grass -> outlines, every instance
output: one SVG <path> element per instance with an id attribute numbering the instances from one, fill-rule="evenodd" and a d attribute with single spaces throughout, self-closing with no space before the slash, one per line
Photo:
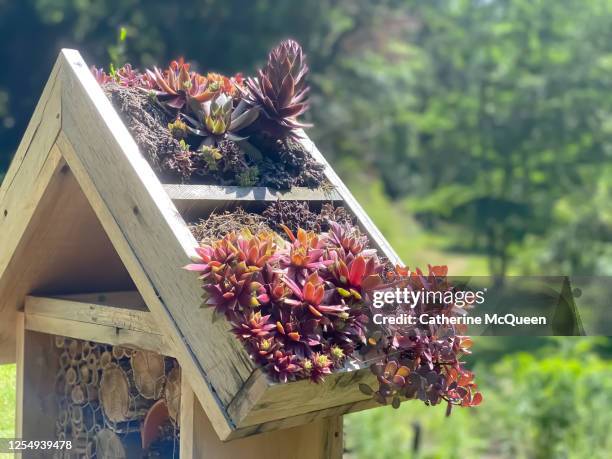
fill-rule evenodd
<path id="1" fill-rule="evenodd" d="M 15 376 L 16 378 L 15 364 L 11 365 L 0 365 L 0 438 L 10 438 L 14 437 L 15 433 L 14 429 L 15 425 L 15 395 L 16 385 Z M 0 459 L 8 459 L 13 456 L 5 453 L 0 453 Z"/>

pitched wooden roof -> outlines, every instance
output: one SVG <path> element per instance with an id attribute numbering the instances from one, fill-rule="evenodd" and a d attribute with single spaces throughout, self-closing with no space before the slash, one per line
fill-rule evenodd
<path id="1" fill-rule="evenodd" d="M 14 361 L 14 336 L 16 311 L 23 307 L 25 297 L 31 294 L 73 294 L 99 291 L 138 290 L 168 347 L 177 359 L 220 438 L 226 439 L 260 431 L 300 424 L 319 416 L 338 414 L 370 406 L 371 401 L 357 390 L 356 381 L 369 377 L 367 370 L 339 372 L 320 385 L 302 381 L 286 384 L 273 384 L 253 363 L 242 346 L 228 330 L 226 321 L 212 321 L 212 310 L 200 309 L 202 288 L 194 275 L 181 269 L 195 253 L 196 243 L 177 207 L 206 208 L 211 202 L 277 199 L 332 199 L 351 209 L 370 238 L 391 261 L 400 260 L 311 141 L 303 133 L 302 142 L 314 157 L 326 166 L 326 175 L 336 189 L 326 194 L 308 189 L 281 193 L 262 188 L 246 190 L 231 187 L 162 185 L 77 51 L 62 50 L 0 191 L 0 362 Z"/>

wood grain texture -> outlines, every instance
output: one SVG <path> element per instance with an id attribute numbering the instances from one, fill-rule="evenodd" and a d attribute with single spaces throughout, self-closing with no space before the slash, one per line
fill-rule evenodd
<path id="1" fill-rule="evenodd" d="M 233 432 L 226 440 L 231 441 L 238 439 L 260 434 L 261 433 L 286 429 L 310 423 L 319 420 L 337 417 L 341 417 L 346 414 L 373 408 L 381 406 L 377 402 L 370 398 L 370 399 L 348 404 L 344 404 L 282 419 L 267 422 L 247 427 L 239 428 Z"/>
<path id="2" fill-rule="evenodd" d="M 0 279 L 0 304 L 2 308 L 0 328 L 9 327 L 13 330 L 15 311 L 23 306 L 25 296 L 31 293 L 47 294 L 72 293 L 87 291 L 133 289 L 133 284 L 109 240 L 70 171 L 61 160 L 59 150 L 54 147 L 38 177 L 46 184 L 27 226 L 20 235 L 20 240 L 13 253 L 9 264 Z M 26 192 L 23 200 L 29 199 Z M 33 188 L 30 193 L 37 194 Z"/>
<path id="3" fill-rule="evenodd" d="M 367 367 L 348 371 L 338 371 L 326 377 L 325 382 L 318 384 L 314 384 L 308 380 L 304 380 L 288 383 L 272 383 L 263 371 L 258 370 L 228 407 L 229 412 L 235 420 L 239 429 L 306 414 L 320 412 L 325 409 L 342 405 L 352 405 L 372 398 L 360 392 L 358 385 L 362 382 L 372 386 L 376 384 L 375 377 Z"/>
<path id="4" fill-rule="evenodd" d="M 55 393 L 55 377 L 57 373 L 58 357 L 50 335 L 27 330 L 23 313 L 19 313 L 17 321 L 19 341 L 19 359 L 17 363 L 17 403 L 16 438 L 43 440 L 55 440 L 55 422 L 57 418 L 57 401 Z M 28 458 L 32 455 L 23 455 Z"/>
<path id="5" fill-rule="evenodd" d="M 165 184 L 164 188 L 185 220 L 194 221 L 207 216 L 214 211 L 218 212 L 226 210 L 232 210 L 238 205 L 248 211 L 261 212 L 267 204 L 280 200 L 291 200 L 308 201 L 316 206 L 328 202 L 339 203 L 341 199 L 340 195 L 333 189 L 312 189 L 297 187 L 287 191 L 281 191 L 263 187 L 248 187 L 205 185 Z"/>
<path id="6" fill-rule="evenodd" d="M 55 295 L 55 298 L 84 303 L 91 303 L 96 305 L 107 306 L 144 311 L 148 310 L 145 302 L 141 295 L 136 290 L 128 290 L 124 291 L 92 292 L 83 293 Z"/>
<path id="7" fill-rule="evenodd" d="M 6 273 L 14 253 L 24 234 L 40 198 L 45 189 L 54 165 L 48 163 L 47 158 L 61 126 L 61 88 L 58 80 L 61 64 L 58 60 L 53 69 L 26 130 L 0 188 L 0 279 Z M 0 323 L 0 364 L 15 362 L 15 312 L 17 305 L 6 289 L 0 286 L 0 313 L 3 319 Z M 58 156 L 53 160 L 59 160 Z"/>
<path id="8" fill-rule="evenodd" d="M 15 320 L 16 354 L 16 402 L 15 425 L 15 438 L 23 438 L 23 421 L 24 415 L 23 411 L 24 387 L 24 373 L 25 351 L 25 318 L 23 312 L 17 312 Z M 21 458 L 21 455 L 16 456 Z"/>
<path id="9" fill-rule="evenodd" d="M 265 187 L 249 187 L 206 185 L 166 184 L 163 187 L 173 201 L 198 201 L 202 200 L 223 201 L 266 201 L 289 200 L 312 201 L 339 201 L 343 199 L 336 190 L 314 189 L 299 187 L 295 187 L 290 190 L 283 191 Z"/>
<path id="10" fill-rule="evenodd" d="M 26 313 L 85 323 L 144 332 L 158 335 L 162 334 L 155 320 L 149 312 L 138 310 L 123 306 L 115 295 L 116 302 L 112 303 L 99 304 L 89 301 L 85 302 L 80 300 L 55 297 L 27 296 L 25 302 L 25 309 Z M 140 296 L 135 292 L 132 294 L 125 292 L 124 297 Z M 113 296 L 113 293 L 100 295 Z"/>
<path id="11" fill-rule="evenodd" d="M 185 377 L 193 383 L 198 397 L 205 407 L 220 437 L 225 438 L 234 427 L 223 409 L 255 369 L 242 345 L 228 332 L 229 324 L 222 321 L 213 322 L 211 309 L 201 309 L 201 288 L 197 279 L 193 274 L 181 269 L 195 253 L 196 241 L 115 111 L 77 52 L 66 50 L 62 52 L 66 70 L 62 75 L 63 104 L 62 109 L 62 133 L 58 139 L 62 151 L 137 287 L 164 333 L 168 337 L 183 368 Z"/>
<path id="12" fill-rule="evenodd" d="M 152 351 L 163 355 L 174 356 L 173 351 L 149 312 L 119 307 L 121 303 L 116 306 L 102 305 L 59 298 L 27 296 L 25 303 L 25 314 L 26 328 L 30 330 L 49 333 L 83 340 Z M 123 292 L 120 296 L 129 297 L 131 301 L 135 301 L 134 297 Z M 106 295 L 118 299 L 119 295 L 111 293 Z"/>
<path id="13" fill-rule="evenodd" d="M 343 450 L 342 443 L 342 418 L 338 416 L 320 419 L 295 427 L 263 433 L 225 443 L 219 440 L 197 399 L 190 394 L 190 387 L 183 385 L 182 395 L 183 399 L 181 423 L 181 457 L 197 459 L 213 458 L 218 459 L 232 459 L 246 457 L 253 459 L 341 459 Z M 183 424 L 192 422 L 193 427 Z"/>

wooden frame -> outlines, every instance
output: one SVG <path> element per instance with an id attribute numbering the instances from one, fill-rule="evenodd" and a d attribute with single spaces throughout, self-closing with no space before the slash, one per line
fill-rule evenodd
<path id="1" fill-rule="evenodd" d="M 139 151 L 137 145 L 77 51 L 63 49 L 0 192 L 0 232 L 3 236 L 0 255 L 0 313 L 3 317 L 0 333 L 0 349 L 7 349 L 0 359 L 9 362 L 14 355 L 16 311 L 25 305 L 26 328 L 50 332 L 64 326 L 71 330 L 84 327 L 102 339 L 116 323 L 94 324 L 49 312 L 49 305 L 65 307 L 67 299 L 44 300 L 54 285 L 79 276 L 79 266 L 91 275 L 93 269 L 83 257 L 84 250 L 96 244 L 101 258 L 114 271 L 97 286 L 90 280 L 84 284 L 90 291 L 135 288 L 150 312 L 122 311 L 124 315 L 135 314 L 139 320 L 152 317 L 157 327 L 154 335 L 165 337 L 158 350 L 177 358 L 187 381 L 219 438 L 223 440 L 294 426 L 372 406 L 368 397 L 360 393 L 356 383 L 372 377 L 366 367 L 347 370 L 330 376 L 325 384 L 315 385 L 305 381 L 283 384 L 274 383 L 254 365 L 241 344 L 228 331 L 229 325 L 223 321 L 213 322 L 211 309 L 200 309 L 201 286 L 194 275 L 181 269 L 195 253 L 196 242 L 178 209 L 185 206 L 214 207 L 214 202 L 295 199 L 341 202 L 352 211 L 375 245 L 393 262 L 400 262 L 398 257 L 308 137 L 301 132 L 301 141 L 314 158 L 323 163 L 332 189 L 324 192 L 295 189 L 288 193 L 279 193 L 264 189 L 230 189 L 223 187 L 163 186 Z M 56 251 L 50 259 L 63 262 L 67 252 L 70 256 L 69 269 L 55 277 L 55 271 L 37 265 L 24 273 L 24 258 L 31 260 L 30 250 L 50 226 L 41 223 L 57 213 L 66 226 L 89 227 L 88 237 L 76 235 L 69 249 Z M 148 343 L 150 333 L 124 327 L 120 340 Z M 51 229 L 45 243 L 50 246 L 61 242 L 62 234 Z M 53 196 L 53 214 L 45 196 Z M 21 285 L 16 289 L 11 285 L 18 277 Z M 74 208 L 73 200 L 82 201 L 80 208 Z"/>
<path id="2" fill-rule="evenodd" d="M 138 308 L 129 308 L 130 305 L 137 304 L 134 300 L 140 297 L 137 292 L 121 292 L 112 294 L 104 294 L 100 295 L 111 298 L 104 304 L 87 300 L 87 296 L 77 295 L 62 298 L 30 296 L 26 297 L 24 313 L 26 330 L 46 333 L 105 344 L 144 349 L 168 356 L 173 356 L 173 352 L 166 339 L 159 329 L 149 311 Z"/>

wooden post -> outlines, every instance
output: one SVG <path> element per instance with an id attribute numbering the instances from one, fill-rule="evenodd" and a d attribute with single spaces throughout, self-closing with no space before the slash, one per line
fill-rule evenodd
<path id="1" fill-rule="evenodd" d="M 181 396 L 181 446 L 181 458 L 206 459 L 233 459 L 243 457 L 254 459 L 341 459 L 343 451 L 343 439 L 342 416 L 319 419 L 311 423 L 292 428 L 274 431 L 226 442 L 220 441 L 186 379 L 182 379 Z"/>
<path id="2" fill-rule="evenodd" d="M 53 355 L 57 350 L 50 335 L 26 330 L 24 313 L 19 312 L 18 315 L 17 344 L 17 394 L 16 437 L 26 440 L 52 440 L 56 438 L 55 427 L 58 417 L 57 402 L 55 392 L 55 376 L 58 370 L 58 355 Z"/>

